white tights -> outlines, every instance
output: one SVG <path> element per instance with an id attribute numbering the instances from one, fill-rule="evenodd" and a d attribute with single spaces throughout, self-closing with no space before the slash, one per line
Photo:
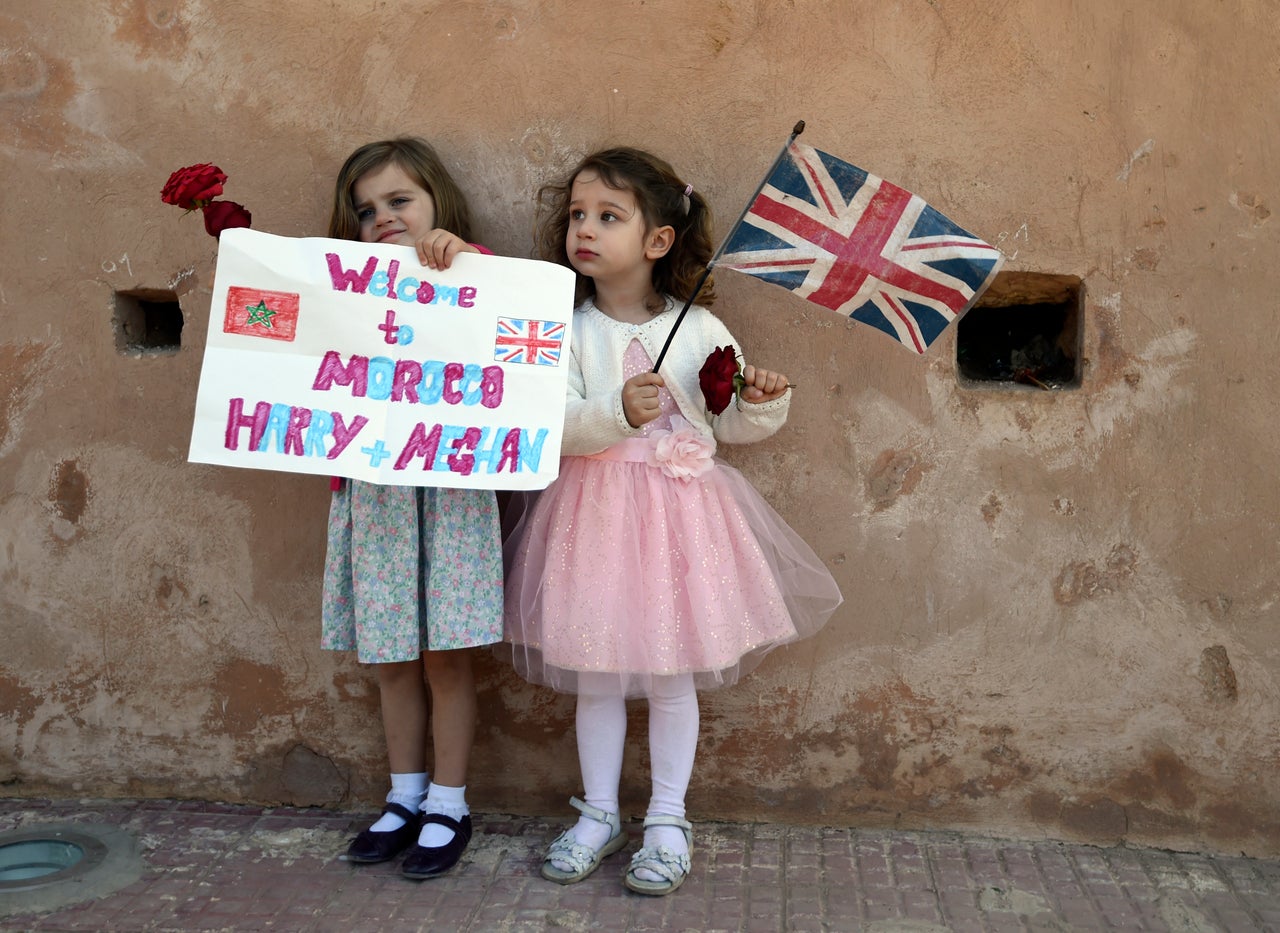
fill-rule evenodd
<path id="1" fill-rule="evenodd" d="M 663 814 L 685 817 L 685 799 L 692 772 L 699 730 L 698 701 L 691 674 L 652 677 L 649 699 L 649 738 L 652 786 L 647 815 Z M 618 693 L 606 692 L 617 683 L 617 674 L 580 674 L 576 718 L 577 741 L 586 802 L 609 813 L 619 812 L 619 789 L 626 732 L 625 698 Z M 685 836 L 677 826 L 656 826 L 646 829 L 644 845 L 664 845 L 678 853 L 687 851 Z M 574 830 L 578 842 L 600 849 L 609 838 L 609 827 L 583 816 Z"/>

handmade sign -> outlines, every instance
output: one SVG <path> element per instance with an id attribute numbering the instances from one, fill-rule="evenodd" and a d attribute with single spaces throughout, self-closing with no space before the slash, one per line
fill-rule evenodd
<path id="1" fill-rule="evenodd" d="M 240 467 L 340 476 L 387 484 L 504 489 L 544 488 L 558 473 L 574 290 L 573 270 L 550 263 L 467 253 L 457 256 L 448 270 L 433 271 L 419 265 L 412 248 L 317 238 L 288 238 L 237 227 L 221 234 L 209 326 L 189 454 L 190 461 Z"/>

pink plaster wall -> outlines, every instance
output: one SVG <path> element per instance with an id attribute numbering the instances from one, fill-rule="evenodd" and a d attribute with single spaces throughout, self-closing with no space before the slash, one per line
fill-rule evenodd
<path id="1" fill-rule="evenodd" d="M 385 790 L 374 681 L 349 658 L 318 649 L 325 481 L 185 463 L 216 250 L 196 220 L 158 202 L 159 187 L 176 166 L 213 160 L 231 175 L 226 195 L 251 207 L 257 228 L 290 236 L 322 233 L 332 173 L 355 144 L 408 130 L 433 138 L 474 200 L 482 239 L 502 254 L 529 254 L 532 191 L 590 147 L 633 142 L 665 154 L 712 200 L 724 231 L 795 119 L 808 120 L 805 140 L 909 187 L 1006 250 L 1009 270 L 1080 276 L 1086 288 L 1083 388 L 1069 392 L 981 392 L 956 385 L 954 330 L 922 361 L 779 290 L 724 272 L 718 309 L 753 354 L 801 384 L 785 431 L 731 458 L 830 564 L 849 600 L 819 638 L 775 654 L 742 686 L 703 698 L 703 736 L 689 805 L 692 816 L 988 831 L 1280 855 L 1280 716 L 1274 409 L 1277 343 L 1280 30 L 1271 1 L 931 0 L 861 3 L 676 0 L 333 3 L 329 0 L 10 0 L 0 12 L 0 781 L 6 794 L 167 795 L 326 805 L 371 805 Z M 488 656 L 480 661 L 482 721 L 470 783 L 474 807 L 558 814 L 577 787 L 570 700 L 529 687 Z M 112 327 L 113 293 L 146 288 L 177 293 L 186 318 L 180 351 L 165 355 L 120 353 Z M 639 740 L 626 777 L 625 806 L 639 808 L 646 780 Z"/>

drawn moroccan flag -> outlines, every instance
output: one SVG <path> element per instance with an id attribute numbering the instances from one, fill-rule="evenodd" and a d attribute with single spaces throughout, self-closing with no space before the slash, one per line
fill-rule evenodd
<path id="1" fill-rule="evenodd" d="M 498 317 L 495 338 L 495 360 L 502 362 L 557 366 L 559 364 L 563 342 L 566 332 L 565 324 L 560 322 L 518 319 Z"/>
<path id="2" fill-rule="evenodd" d="M 235 286 L 229 286 L 223 328 L 224 332 L 287 341 L 294 341 L 300 302 L 299 294 Z"/>
<path id="3" fill-rule="evenodd" d="M 723 248 L 719 266 L 747 273 L 788 289 L 811 302 L 883 331 L 916 354 L 922 354 L 952 321 L 967 311 L 991 282 L 1004 260 L 998 249 L 965 230 L 912 193 L 826 153 L 793 141 Z"/>

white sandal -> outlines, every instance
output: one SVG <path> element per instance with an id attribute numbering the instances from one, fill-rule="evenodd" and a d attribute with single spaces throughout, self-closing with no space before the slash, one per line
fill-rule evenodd
<path id="1" fill-rule="evenodd" d="M 543 878 L 562 884 L 571 884 L 583 880 L 596 870 L 604 858 L 625 847 L 628 838 L 621 828 L 619 814 L 606 812 L 575 797 L 569 803 L 587 817 L 608 826 L 612 834 L 603 847 L 598 850 L 578 842 L 571 827 L 553 841 L 546 854 L 541 869 Z M 554 865 L 555 860 L 572 866 L 570 870 L 561 869 Z"/>
<path id="2" fill-rule="evenodd" d="M 689 852 L 678 854 L 666 846 L 646 846 L 637 851 L 631 861 L 624 879 L 627 888 L 637 893 L 658 896 L 669 894 L 678 889 L 687 878 L 691 868 L 692 840 L 692 824 L 683 819 L 672 815 L 657 814 L 645 817 L 644 827 L 656 825 L 672 825 L 680 828 L 685 836 Z M 665 880 L 653 881 L 638 877 L 634 873 L 639 869 L 646 869 Z"/>

